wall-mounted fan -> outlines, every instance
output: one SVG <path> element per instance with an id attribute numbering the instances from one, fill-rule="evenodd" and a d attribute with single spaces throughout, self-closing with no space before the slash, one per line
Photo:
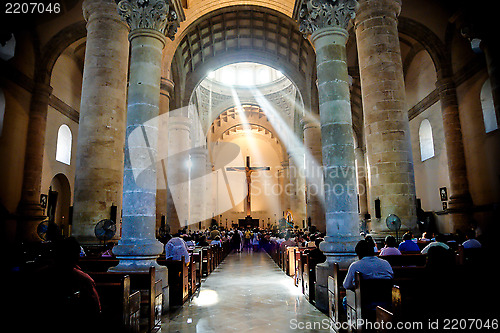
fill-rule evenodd
<path id="1" fill-rule="evenodd" d="M 46 239 L 47 241 L 47 234 L 49 221 L 47 220 L 45 220 L 38 224 L 37 229 L 37 233 L 40 238 L 45 241 Z"/>
<path id="2" fill-rule="evenodd" d="M 97 223 L 94 229 L 95 237 L 101 241 L 105 241 L 109 240 L 115 235 L 116 231 L 116 222 L 110 219 L 103 219 Z"/>
<path id="3" fill-rule="evenodd" d="M 397 215 L 393 214 L 389 214 L 386 219 L 386 224 L 388 229 L 396 232 L 396 241 L 398 241 L 398 232 L 401 227 L 401 221 L 400 219 Z"/>

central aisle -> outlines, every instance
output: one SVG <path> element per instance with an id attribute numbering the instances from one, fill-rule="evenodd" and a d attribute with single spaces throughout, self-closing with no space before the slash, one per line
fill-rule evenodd
<path id="1" fill-rule="evenodd" d="M 219 333 L 228 332 L 327 332 L 328 328 L 328 318 L 307 301 L 298 288 L 294 286 L 293 279 L 285 275 L 265 252 L 244 252 L 229 254 L 215 271 L 204 281 L 198 295 L 191 300 L 185 303 L 181 309 L 165 317 L 160 332 L 215 332 Z M 316 327 L 320 330 L 308 330 L 304 327 Z"/>

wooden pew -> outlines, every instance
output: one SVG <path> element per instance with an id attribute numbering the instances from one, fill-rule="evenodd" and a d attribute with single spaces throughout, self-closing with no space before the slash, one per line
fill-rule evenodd
<path id="1" fill-rule="evenodd" d="M 190 271 L 189 264 L 184 261 L 184 257 L 182 257 L 182 260 L 158 259 L 158 263 L 162 265 L 167 266 L 168 270 L 169 294 L 169 302 L 170 306 L 180 306 L 188 299 L 189 295 L 189 273 Z"/>
<path id="2" fill-rule="evenodd" d="M 315 299 L 316 272 L 316 267 L 317 263 L 314 259 L 310 257 L 308 253 L 304 252 L 302 255 L 303 272 L 302 275 L 302 291 L 306 298 L 309 302 L 314 303 Z"/>
<path id="3" fill-rule="evenodd" d="M 379 256 L 379 258 L 383 259 L 389 262 L 393 266 L 402 266 L 400 267 L 409 266 L 425 266 L 426 262 L 426 255 L 417 252 L 415 253 L 405 253 L 401 255 L 397 255 Z"/>
<path id="4" fill-rule="evenodd" d="M 202 250 L 202 277 L 207 277 L 212 271 L 212 251 L 210 247 L 203 247 Z"/>
<path id="5" fill-rule="evenodd" d="M 389 307 L 392 301 L 392 295 L 393 279 L 362 279 L 360 273 L 356 271 L 355 278 L 355 290 L 346 290 L 347 302 L 347 312 L 348 332 L 362 332 L 363 328 L 361 325 L 357 325 L 360 318 L 373 323 L 376 319 L 376 306 L 379 305 L 384 308 Z"/>
<path id="6" fill-rule="evenodd" d="M 110 268 L 118 265 L 119 260 L 115 258 L 95 256 L 88 256 L 84 257 L 81 257 L 78 262 L 79 267 L 84 271 L 89 272 L 106 272 Z"/>
<path id="7" fill-rule="evenodd" d="M 196 291 L 200 285 L 200 277 L 201 277 L 199 269 L 200 269 L 201 257 L 200 253 L 194 252 L 191 255 L 189 269 L 189 295 L 193 295 Z"/>
<path id="8" fill-rule="evenodd" d="M 130 285 L 130 275 L 112 274 L 104 272 L 95 272 L 90 274 L 96 284 L 96 289 L 99 295 L 101 306 L 101 327 L 105 329 L 121 330 L 129 332 L 139 332 L 139 324 L 141 296 L 139 291 L 131 292 Z"/>
<path id="9" fill-rule="evenodd" d="M 343 299 L 346 295 L 346 291 L 343 286 L 343 282 L 347 273 L 347 269 L 340 269 L 338 263 L 334 263 L 333 270 L 333 275 L 328 277 L 328 286 L 329 308 L 329 317 L 333 325 L 334 331 L 336 327 L 341 327 L 340 323 L 347 322 L 346 312 L 343 307 L 342 303 Z"/>
<path id="10" fill-rule="evenodd" d="M 162 279 L 156 280 L 155 275 L 155 267 L 150 267 L 149 272 L 87 272 L 90 276 L 100 274 L 103 276 L 107 275 L 122 276 L 128 275 L 130 279 L 130 288 L 132 292 L 139 291 L 140 297 L 141 317 L 143 318 L 143 322 L 141 322 L 141 326 L 146 326 L 148 330 L 153 330 L 161 324 L 162 303 L 163 299 L 162 286 Z"/>

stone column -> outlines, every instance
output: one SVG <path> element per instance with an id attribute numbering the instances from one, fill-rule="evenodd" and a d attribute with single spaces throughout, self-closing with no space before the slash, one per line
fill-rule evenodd
<path id="1" fill-rule="evenodd" d="M 300 148 L 290 148 L 291 152 L 289 154 L 290 167 L 289 172 L 292 191 L 291 204 L 294 224 L 302 228 L 303 226 L 303 221 L 306 221 L 306 211 L 305 188 L 305 171 L 303 150 Z"/>
<path id="2" fill-rule="evenodd" d="M 277 217 L 278 221 L 284 217 L 283 213 L 290 209 L 290 203 L 292 188 L 292 184 L 290 183 L 289 162 L 287 158 L 286 160 L 281 162 L 281 169 L 279 172 L 279 177 L 281 192 L 280 202 L 281 206 L 282 213 Z"/>
<path id="3" fill-rule="evenodd" d="M 208 150 L 204 147 L 191 148 L 190 155 L 191 166 L 190 175 L 190 215 L 191 225 L 200 222 L 204 222 L 208 218 L 205 214 L 207 198 L 206 191 L 207 178 L 211 175 L 209 172 L 207 176 L 207 164 Z"/>
<path id="4" fill-rule="evenodd" d="M 355 0 L 317 1 L 300 1 L 300 7 L 295 6 L 294 17 L 300 21 L 300 31 L 310 35 L 316 51 L 316 60 L 318 84 L 324 178 L 326 222 L 326 238 L 319 246 L 327 257 L 327 261 L 317 266 L 316 306 L 323 311 L 328 309 L 328 277 L 332 271 L 333 264 L 337 262 L 343 267 L 347 267 L 355 258 L 354 248 L 359 239 L 356 189 L 354 148 L 349 84 L 346 55 L 346 44 L 348 37 L 347 27 L 350 19 L 354 17 L 357 4 Z"/>
<path id="5" fill-rule="evenodd" d="M 400 0 L 360 0 L 355 27 L 358 49 L 358 54 L 364 115 L 366 146 L 366 158 L 368 162 L 370 178 L 371 222 L 370 228 L 375 235 L 382 237 L 391 232 L 386 226 L 385 220 L 389 214 L 396 214 L 402 221 L 402 231 L 416 228 L 415 185 L 408 116 L 405 101 L 405 89 L 397 25 L 397 19 L 401 6 Z M 381 219 L 376 219 L 374 200 L 380 199 L 381 211 Z"/>
<path id="6" fill-rule="evenodd" d="M 356 162 L 357 166 L 357 178 L 358 198 L 359 216 L 360 220 L 365 220 L 365 216 L 368 212 L 367 198 L 366 169 L 365 158 L 365 154 L 363 148 L 359 147 L 355 149 Z"/>
<path id="7" fill-rule="evenodd" d="M 167 178 L 168 148 L 168 116 L 170 100 L 173 92 L 174 82 L 166 78 L 162 77 L 160 87 L 160 107 L 159 111 L 160 117 L 158 139 L 158 164 L 157 183 L 156 206 L 156 219 L 157 231 L 161 224 L 161 220 L 162 216 L 167 216 L 167 208 L 168 202 L 172 200 L 168 188 Z"/>
<path id="8" fill-rule="evenodd" d="M 76 154 L 76 167 L 75 190 L 72 234 L 82 243 L 99 243 L 94 234 L 94 227 L 101 219 L 109 219 L 112 204 L 116 205 L 118 214 L 116 221 L 119 227 L 122 204 L 123 170 L 123 149 L 125 137 L 126 105 L 127 74 L 128 68 L 128 27 L 119 17 L 116 5 L 113 0 L 84 0 L 83 11 L 87 24 L 87 36 L 80 111 L 80 118 Z M 115 238 L 119 236 L 121 231 L 117 230 Z"/>
<path id="9" fill-rule="evenodd" d="M 443 120 L 443 126 L 448 163 L 448 168 L 450 181 L 449 198 L 450 228 L 453 232 L 459 229 L 463 231 L 470 227 L 472 200 L 470 195 L 461 126 L 459 112 L 457 96 L 454 81 L 449 77 L 440 77 L 436 84 L 439 93 Z M 442 73 L 437 73 L 441 76 Z"/>
<path id="10" fill-rule="evenodd" d="M 305 174 L 307 189 L 307 217 L 316 228 L 322 232 L 326 232 L 324 202 L 324 190 L 322 162 L 322 156 L 321 152 L 322 148 L 321 139 L 321 129 L 319 121 L 304 118 L 302 121 L 303 134 L 304 138 L 304 145 L 306 150 L 305 165 Z"/>
<path id="11" fill-rule="evenodd" d="M 38 224 L 46 217 L 40 204 L 41 185 L 44 151 L 46 125 L 49 97 L 53 88 L 41 80 L 36 82 L 32 96 L 30 107 L 28 130 L 27 134 L 21 199 L 18 208 L 19 217 L 18 222 L 17 236 L 20 241 L 24 241 L 31 242 L 40 241 L 36 231 Z"/>
<path id="12" fill-rule="evenodd" d="M 131 45 L 125 153 L 123 194 L 123 213 L 122 236 L 117 246 L 113 247 L 113 252 L 119 260 L 118 266 L 111 268 L 110 271 L 148 271 L 150 266 L 155 266 L 162 275 L 166 269 L 156 263 L 157 256 L 163 252 L 163 246 L 156 238 L 156 184 L 158 124 L 162 51 L 166 42 L 165 33 L 172 38 L 178 24 L 176 13 L 169 2 L 162 0 L 123 0 L 118 4 L 120 17 L 130 26 L 129 40 Z"/>
<path id="13" fill-rule="evenodd" d="M 167 205 L 167 222 L 172 232 L 176 232 L 189 223 L 189 174 L 190 170 L 189 165 L 189 150 L 191 146 L 190 132 L 191 128 L 191 120 L 186 116 L 170 116 L 168 120 L 168 148 L 169 154 L 167 166 L 168 184 L 168 189 L 171 195 L 171 199 Z"/>

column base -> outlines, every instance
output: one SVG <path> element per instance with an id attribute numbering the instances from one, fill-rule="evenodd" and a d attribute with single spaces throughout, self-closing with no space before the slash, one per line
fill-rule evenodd
<path id="1" fill-rule="evenodd" d="M 334 263 L 338 263 L 340 268 L 348 268 L 350 264 L 356 260 L 357 258 L 356 254 L 352 252 L 348 252 L 344 253 L 333 253 L 327 254 L 327 261 L 324 263 L 316 265 L 316 283 L 315 292 L 316 306 L 321 312 L 327 313 L 329 309 L 328 292 L 328 277 L 333 275 L 333 267 Z"/>
<path id="2" fill-rule="evenodd" d="M 48 217 L 44 213 L 43 215 L 43 210 L 38 203 L 21 202 L 19 205 L 18 210 L 16 234 L 17 239 L 24 242 L 41 242 L 42 240 L 39 236 L 37 232 L 37 226 Z"/>

